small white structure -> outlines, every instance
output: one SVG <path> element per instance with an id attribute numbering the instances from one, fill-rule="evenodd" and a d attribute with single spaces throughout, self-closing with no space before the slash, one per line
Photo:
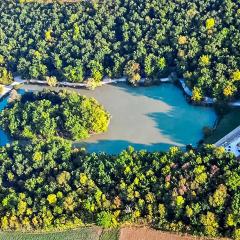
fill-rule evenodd
<path id="1" fill-rule="evenodd" d="M 240 155 L 240 126 L 239 126 L 232 131 L 217 142 L 214 144 L 218 147 L 220 147 L 220 146 L 224 147 L 226 151 L 231 152 L 237 157 L 239 157 Z"/>

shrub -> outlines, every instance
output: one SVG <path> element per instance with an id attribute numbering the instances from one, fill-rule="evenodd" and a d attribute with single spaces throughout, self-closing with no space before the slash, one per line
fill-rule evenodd
<path id="1" fill-rule="evenodd" d="M 106 228 L 112 228 L 117 226 L 117 221 L 114 215 L 109 212 L 105 211 L 100 212 L 97 216 L 97 223 L 98 225 L 103 227 Z"/>

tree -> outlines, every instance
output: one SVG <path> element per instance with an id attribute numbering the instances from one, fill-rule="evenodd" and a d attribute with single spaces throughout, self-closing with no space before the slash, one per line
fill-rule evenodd
<path id="1" fill-rule="evenodd" d="M 204 226 L 204 231 L 207 236 L 215 236 L 217 235 L 218 227 L 219 227 L 215 214 L 211 212 L 207 212 L 207 214 L 205 215 L 201 215 L 200 221 Z"/>
<path id="2" fill-rule="evenodd" d="M 157 1 L 146 1 L 140 4 L 139 0 L 133 4 L 128 4 L 127 0 L 123 0 L 115 3 L 113 12 L 112 2 L 106 1 L 100 5 L 96 3 L 92 4 L 85 2 L 80 6 L 68 4 L 35 4 L 33 8 L 28 4 L 13 3 L 12 7 L 5 1 L 0 7 L 1 16 L 0 31 L 0 67 L 6 68 L 8 72 L 17 74 L 25 78 L 36 78 L 44 79 L 48 76 L 54 76 L 61 80 L 73 82 L 81 82 L 85 79 L 93 78 L 97 81 L 102 80 L 103 76 L 118 77 L 125 75 L 124 67 L 130 59 L 144 68 L 128 77 L 133 82 L 140 80 L 142 73 L 149 78 L 165 77 L 168 72 L 176 72 L 179 77 L 191 71 L 193 76 L 190 80 L 190 87 L 200 87 L 203 95 L 222 99 L 224 89 L 220 86 L 226 86 L 230 78 L 234 87 L 239 88 L 238 78 L 233 77 L 233 73 L 238 70 L 239 61 L 238 57 L 239 41 L 238 3 L 228 0 L 224 9 L 220 2 L 205 1 L 199 8 L 199 0 L 192 0 L 192 5 L 188 6 L 181 1 L 169 0 L 168 4 Z M 158 65 L 158 56 L 166 58 L 164 67 Z M 202 55 L 209 56 L 209 63 L 199 62 Z M 199 24 L 192 24 L 197 19 Z M 151 61 L 149 56 L 156 56 Z M 173 26 L 170 22 L 179 24 Z M 208 73 L 203 72 L 207 67 Z M 176 10 L 183 9 L 182 13 Z M 31 0 L 21 0 L 27 2 Z"/>
<path id="3" fill-rule="evenodd" d="M 219 185 L 215 192 L 214 192 L 213 196 L 210 196 L 209 198 L 209 202 L 211 206 L 216 207 L 223 207 L 227 196 L 227 187 L 224 185 Z"/>
<path id="4" fill-rule="evenodd" d="M 4 67 L 0 67 L 0 84 L 8 85 L 8 84 L 12 83 L 13 79 L 12 74 Z"/>
<path id="5" fill-rule="evenodd" d="M 179 46 L 180 45 L 183 45 L 187 43 L 187 37 L 185 36 L 181 36 L 183 35 L 179 36 L 178 41 Z"/>
<path id="6" fill-rule="evenodd" d="M 134 61 L 133 60 L 129 60 L 131 61 L 128 61 L 124 69 L 124 73 L 127 77 L 129 82 L 134 85 L 141 79 L 141 77 L 139 73 L 140 73 L 140 65 Z"/>
<path id="7" fill-rule="evenodd" d="M 154 66 L 154 62 L 155 56 L 152 54 L 148 55 L 145 59 L 144 68 L 145 73 L 147 77 L 153 76 L 153 74 L 155 70 Z"/>
<path id="8" fill-rule="evenodd" d="M 51 87 L 55 87 L 56 86 L 58 82 L 56 77 L 52 76 L 49 77 L 48 75 L 46 78 L 47 84 Z"/>
<path id="9" fill-rule="evenodd" d="M 64 75 L 68 81 L 73 82 L 82 82 L 83 80 L 83 69 L 81 65 L 79 63 L 78 65 L 74 67 L 70 66 L 65 67 L 64 70 Z"/>
<path id="10" fill-rule="evenodd" d="M 206 21 L 206 29 L 208 29 L 208 30 L 213 28 L 215 25 L 215 19 L 213 18 L 208 18 Z"/>
<path id="11" fill-rule="evenodd" d="M 99 133 L 107 131 L 110 119 L 110 115 L 95 99 L 82 96 L 75 92 L 67 91 L 61 91 L 57 92 L 51 91 L 42 91 L 44 92 L 32 93 L 27 93 L 18 100 L 17 98 L 13 99 L 11 105 L 0 113 L 0 124 L 12 137 L 29 139 L 44 138 L 52 136 L 62 136 L 72 140 L 78 140 L 87 138 L 91 134 Z"/>
<path id="12" fill-rule="evenodd" d="M 166 230 L 182 231 L 186 228 L 194 229 L 199 234 L 210 236 L 236 236 L 238 227 L 240 211 L 239 184 L 239 162 L 235 156 L 226 152 L 223 147 L 217 148 L 211 145 L 205 145 L 200 148 L 183 151 L 177 147 L 173 147 L 167 152 L 158 152 L 136 151 L 131 147 L 119 154 L 111 155 L 104 153 L 98 153 L 90 154 L 80 149 L 73 149 L 69 141 L 55 137 L 31 142 L 27 141 L 23 148 L 20 142 L 16 142 L 1 148 L 0 159 L 4 172 L 0 173 L 0 180 L 3 181 L 1 200 L 2 211 L 0 211 L 1 229 L 26 229 L 33 228 L 37 230 L 56 227 L 63 229 L 76 227 L 82 224 L 95 223 L 106 228 L 117 227 L 119 223 L 138 222 L 139 218 L 143 221 L 150 221 L 156 227 Z M 7 177 L 11 173 L 14 177 Z M 212 181 L 219 184 L 212 184 Z M 11 184 L 11 191 L 8 190 Z M 118 172 L 122 172 L 121 177 Z M 21 188 L 18 183 L 22 183 Z"/>
<path id="13" fill-rule="evenodd" d="M 202 55 L 200 58 L 199 62 L 200 66 L 208 66 L 210 63 L 210 57 L 207 55 Z"/>
<path id="14" fill-rule="evenodd" d="M 52 39 L 51 33 L 52 35 L 52 31 L 53 30 L 49 29 L 45 32 L 45 39 L 47 42 L 51 42 L 53 38 Z"/>
<path id="15" fill-rule="evenodd" d="M 233 72 L 232 75 L 232 80 L 235 81 L 239 81 L 240 79 L 240 70 L 237 70 Z"/>
<path id="16" fill-rule="evenodd" d="M 194 88 L 192 92 L 192 100 L 195 102 L 200 102 L 202 99 L 203 98 L 202 93 L 200 89 L 201 88 L 195 87 Z"/>
<path id="17" fill-rule="evenodd" d="M 100 212 L 97 216 L 97 223 L 98 225 L 103 227 L 105 228 L 109 228 L 116 227 L 117 225 L 117 221 L 113 214 L 112 214 L 109 212 L 104 211 Z"/>
<path id="18" fill-rule="evenodd" d="M 47 199 L 50 205 L 51 204 L 52 205 L 56 203 L 57 201 L 57 196 L 54 194 L 49 194 L 47 197 Z"/>
<path id="19" fill-rule="evenodd" d="M 223 93 L 225 97 L 229 97 L 233 96 L 234 92 L 237 90 L 235 86 L 230 83 L 228 83 L 226 87 L 223 89 Z"/>

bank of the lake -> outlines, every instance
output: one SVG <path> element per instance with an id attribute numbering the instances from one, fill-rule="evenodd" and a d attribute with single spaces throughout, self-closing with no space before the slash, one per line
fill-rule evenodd
<path id="1" fill-rule="evenodd" d="M 105 151 L 109 153 L 118 153 L 130 145 L 137 149 L 146 149 L 150 151 L 163 150 L 167 150 L 171 145 L 182 146 L 189 144 L 197 145 L 198 141 L 203 138 L 202 129 L 205 125 L 212 127 L 216 119 L 216 115 L 213 109 L 205 107 L 195 106 L 188 104 L 182 91 L 172 84 L 168 83 L 162 84 L 158 86 L 142 87 L 131 87 L 124 83 L 112 84 L 103 86 L 92 91 L 84 89 L 75 89 L 75 91 L 87 96 L 96 98 L 110 113 L 112 117 L 109 129 L 106 133 L 93 136 L 83 142 L 75 142 L 75 146 L 80 147 L 86 147 L 87 151 L 94 152 Z M 47 86 L 31 85 L 24 85 L 24 90 L 42 90 Z"/>
<path id="2" fill-rule="evenodd" d="M 211 134 L 204 139 L 204 142 L 209 144 L 213 144 L 215 143 L 222 138 L 232 131 L 240 125 L 240 109 L 237 107 L 233 107 L 229 109 L 229 112 L 228 112 L 219 118 L 218 124 L 215 127 Z"/>
<path id="3" fill-rule="evenodd" d="M 0 128 L 0 146 L 2 146 L 10 142 L 11 140 L 9 136 Z M 5 108 L 7 106 L 9 97 L 11 96 L 7 95 L 4 98 L 0 99 L 0 111 L 4 110 L 2 109 Z M 23 94 L 25 91 L 23 89 L 19 89 L 18 92 L 19 94 Z"/>

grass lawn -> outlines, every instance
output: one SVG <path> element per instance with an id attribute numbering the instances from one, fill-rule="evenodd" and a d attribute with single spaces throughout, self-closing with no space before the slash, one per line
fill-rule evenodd
<path id="1" fill-rule="evenodd" d="M 41 233 L 37 234 L 31 233 L 9 232 L 4 232 L 0 233 L 0 240 L 99 240 L 102 232 L 101 228 L 95 227 L 87 227 L 85 228 L 80 228 L 75 230 L 71 230 L 62 232 L 48 233 Z M 107 240 L 108 238 L 103 238 L 103 240 Z M 116 240 L 113 238 L 109 238 L 111 239 Z"/>
<path id="2" fill-rule="evenodd" d="M 101 236 L 99 240 L 117 240 L 119 239 L 119 235 L 120 231 L 119 229 L 111 229 L 113 230 L 108 230 L 104 231 L 106 230 L 103 231 Z"/>
<path id="3" fill-rule="evenodd" d="M 212 144 L 216 142 L 227 134 L 234 129 L 240 125 L 240 109 L 236 108 L 233 108 L 232 110 L 221 119 L 218 125 L 211 136 L 210 136 L 205 139 L 205 143 L 210 143 Z"/>

